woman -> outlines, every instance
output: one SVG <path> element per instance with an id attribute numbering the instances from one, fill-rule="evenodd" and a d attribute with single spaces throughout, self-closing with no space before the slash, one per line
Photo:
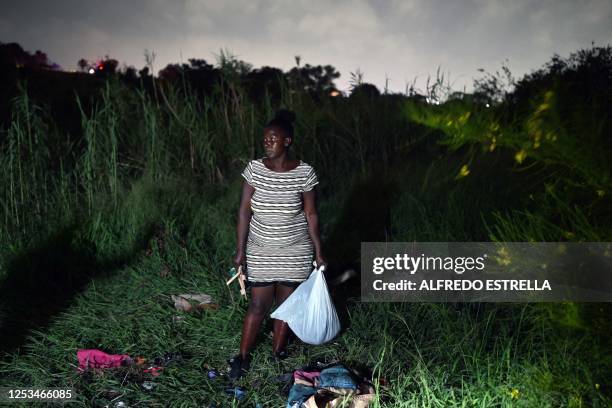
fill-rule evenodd
<path id="1" fill-rule="evenodd" d="M 263 140 L 266 157 L 249 162 L 242 174 L 244 178 L 237 227 L 237 246 L 234 265 L 246 267 L 247 284 L 251 289 L 251 300 L 243 325 L 240 354 L 230 359 L 230 377 L 237 378 L 245 374 L 250 365 L 250 354 L 262 321 L 270 309 L 274 300 L 278 307 L 312 271 L 313 255 L 317 265 L 326 265 L 322 252 L 314 190 L 318 180 L 313 168 L 300 160 L 289 158 L 289 149 L 293 140 L 293 124 L 295 113 L 281 109 L 265 127 Z M 285 322 L 274 319 L 273 355 L 277 360 L 286 357 L 285 349 L 289 328 Z"/>

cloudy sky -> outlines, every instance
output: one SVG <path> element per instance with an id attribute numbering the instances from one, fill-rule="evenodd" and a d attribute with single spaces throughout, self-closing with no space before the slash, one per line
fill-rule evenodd
<path id="1" fill-rule="evenodd" d="M 479 67 L 494 72 L 505 61 L 517 77 L 542 65 L 555 53 L 565 56 L 581 47 L 589 47 L 592 41 L 601 46 L 612 43 L 612 1 L 608 0 L 388 0 L 329 0 L 108 0 L 88 1 L 84 0 L 22 1 L 0 0 L 0 42 L 19 42 L 28 51 L 42 50 L 65 69 L 75 69 L 79 58 L 94 59 L 107 55 L 140 69 L 144 64 L 144 49 L 156 52 L 155 72 L 170 62 L 180 62 L 195 57 L 214 63 L 221 47 L 257 67 L 268 65 L 286 70 L 295 65 L 295 56 L 300 55 L 303 63 L 332 65 L 343 75 L 335 83 L 343 90 L 349 87 L 350 73 L 358 69 L 364 73 L 364 80 L 383 88 L 387 77 L 390 90 L 402 92 L 416 77 L 417 85 L 422 88 L 429 73 L 434 76 L 438 67 L 447 74 L 454 89 L 470 88 Z"/>

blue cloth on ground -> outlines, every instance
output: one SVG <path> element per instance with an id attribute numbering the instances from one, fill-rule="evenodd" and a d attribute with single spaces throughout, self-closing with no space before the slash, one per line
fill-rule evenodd
<path id="1" fill-rule="evenodd" d="M 320 376 L 320 383 L 319 388 L 326 388 L 330 387 L 339 388 L 344 388 L 357 389 L 357 384 L 353 379 L 349 370 L 345 367 L 341 365 L 337 365 L 325 369 L 321 371 Z"/>
<path id="2" fill-rule="evenodd" d="M 300 408 L 303 403 L 309 398 L 316 393 L 316 387 L 311 387 L 301 384 L 293 384 L 290 390 L 288 399 L 287 408 Z"/>

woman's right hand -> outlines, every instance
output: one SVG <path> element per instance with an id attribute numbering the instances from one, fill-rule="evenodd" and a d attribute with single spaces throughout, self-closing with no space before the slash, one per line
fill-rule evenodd
<path id="1" fill-rule="evenodd" d="M 246 257 L 244 251 L 238 251 L 235 256 L 233 260 L 234 265 L 237 270 L 239 266 L 243 266 L 243 270 L 246 263 Z"/>

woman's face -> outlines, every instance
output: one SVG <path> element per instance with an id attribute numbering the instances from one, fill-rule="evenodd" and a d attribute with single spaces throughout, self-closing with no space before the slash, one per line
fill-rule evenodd
<path id="1" fill-rule="evenodd" d="M 291 141 L 291 138 L 285 136 L 284 131 L 277 127 L 270 127 L 264 129 L 264 148 L 267 158 L 275 158 L 281 156 L 285 150 L 289 145 Z"/>

